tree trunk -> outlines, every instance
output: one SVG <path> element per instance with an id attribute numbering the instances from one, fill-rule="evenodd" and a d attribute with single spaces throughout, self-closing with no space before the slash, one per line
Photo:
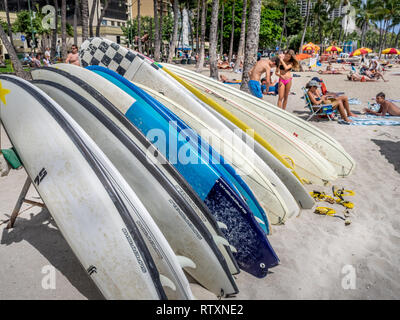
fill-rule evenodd
<path id="1" fill-rule="evenodd" d="M 7 0 L 4 0 L 4 5 L 6 13 L 6 16 L 8 28 L 8 33 L 11 45 L 14 46 L 12 35 L 12 31 L 10 19 L 9 13 L 8 2 Z"/>
<path id="2" fill-rule="evenodd" d="M 23 70 L 22 64 L 18 57 L 14 47 L 9 40 L 8 37 L 0 23 L 0 38 L 8 53 L 16 75 L 26 80 L 32 80 L 32 78 L 30 72 L 27 72 Z"/>
<path id="3" fill-rule="evenodd" d="M 287 2 L 285 2 L 284 5 L 284 15 L 283 22 L 282 31 L 279 43 L 279 49 L 281 49 L 283 38 L 286 26 L 286 22 L 287 8 Z"/>
<path id="4" fill-rule="evenodd" d="M 89 19 L 89 36 L 91 37 L 95 36 L 93 34 L 93 22 L 96 8 L 99 0 L 93 0 L 91 9 Z"/>
<path id="5" fill-rule="evenodd" d="M 178 0 L 174 0 L 173 5 L 174 19 L 173 32 L 172 39 L 170 43 L 169 49 L 169 53 L 167 63 L 172 63 L 172 60 L 175 55 L 176 41 L 177 43 L 178 33 L 179 11 L 179 5 Z"/>
<path id="6" fill-rule="evenodd" d="M 153 19 L 151 16 L 149 19 L 149 38 L 148 42 L 149 46 L 149 55 L 153 55 L 154 54 L 153 39 Z"/>
<path id="7" fill-rule="evenodd" d="M 75 0 L 74 14 L 73 19 L 74 38 L 74 43 L 76 46 L 78 41 L 77 26 L 78 13 L 79 5 L 79 0 Z"/>
<path id="8" fill-rule="evenodd" d="M 88 17 L 89 11 L 88 4 L 88 0 L 80 0 L 81 2 L 81 9 L 82 27 L 82 41 L 85 41 L 88 37 Z M 56 0 L 55 1 L 56 3 Z"/>
<path id="9" fill-rule="evenodd" d="M 191 15 L 192 17 L 191 11 L 192 10 L 188 9 L 188 19 L 189 25 L 190 41 L 190 45 L 192 49 L 192 53 L 193 51 L 194 46 L 193 31 L 192 22 Z"/>
<path id="10" fill-rule="evenodd" d="M 229 54 L 228 58 L 229 64 L 231 63 L 233 52 L 234 33 L 235 25 L 235 10 L 236 0 L 234 0 L 232 8 L 232 15 L 231 30 L 230 45 L 229 50 Z"/>
<path id="11" fill-rule="evenodd" d="M 196 19 L 196 54 L 199 54 L 199 28 L 200 14 L 201 16 L 200 10 L 201 12 L 200 4 L 201 4 L 200 0 L 197 0 L 197 4 Z"/>
<path id="12" fill-rule="evenodd" d="M 237 56 L 234 68 L 234 72 L 238 72 L 240 68 L 240 64 L 243 59 L 244 53 L 245 42 L 246 32 L 246 25 L 247 5 L 247 0 L 243 0 L 243 7 L 241 27 L 241 31 L 238 49 Z"/>
<path id="13" fill-rule="evenodd" d="M 223 56 L 223 42 L 224 36 L 223 38 L 224 24 L 224 0 L 222 0 L 221 4 L 222 10 L 221 14 L 220 31 L 220 53 L 221 59 Z"/>
<path id="14" fill-rule="evenodd" d="M 137 21 L 138 27 L 137 31 L 138 35 L 138 51 L 141 52 L 142 52 L 141 34 L 141 25 L 140 8 L 140 0 L 137 0 Z"/>
<path id="15" fill-rule="evenodd" d="M 251 0 L 250 3 L 249 17 L 248 26 L 248 30 L 247 34 L 245 55 L 243 69 L 242 77 L 242 81 L 240 89 L 244 91 L 249 91 L 248 86 L 249 76 L 249 72 L 254 65 L 257 61 L 257 57 L 259 37 L 260 26 L 261 6 L 261 0 Z"/>
<path id="16" fill-rule="evenodd" d="M 153 0 L 154 10 L 155 31 L 155 44 L 154 49 L 155 47 L 154 54 L 154 60 L 158 62 L 160 61 L 160 46 L 161 48 L 160 39 L 160 30 L 159 26 L 158 9 L 158 0 Z"/>
<path id="17" fill-rule="evenodd" d="M 311 0 L 308 0 L 306 9 L 307 11 L 305 24 L 303 32 L 300 46 L 299 51 L 301 54 L 304 43 L 304 41 L 306 34 L 309 20 L 310 10 L 310 4 Z"/>
<path id="18" fill-rule="evenodd" d="M 61 3 L 61 26 L 62 44 L 62 58 L 65 62 L 65 60 L 67 56 L 66 37 L 67 36 L 66 31 L 66 0 L 62 0 Z"/>
<path id="19" fill-rule="evenodd" d="M 394 46 L 394 48 L 398 48 L 398 46 L 400 38 L 400 28 L 397 34 Z"/>
<path id="20" fill-rule="evenodd" d="M 104 6 L 100 16 L 96 25 L 96 37 L 100 37 L 100 33 L 101 23 L 103 20 L 105 13 L 108 8 L 109 4 L 110 4 L 111 0 L 105 0 Z"/>
<path id="21" fill-rule="evenodd" d="M 55 57 L 56 55 L 57 39 L 58 21 L 58 0 L 54 0 L 55 14 L 55 28 L 52 32 L 51 52 L 51 57 Z"/>
<path id="22" fill-rule="evenodd" d="M 162 0 L 160 2 L 160 14 L 159 21 L 160 45 L 160 62 L 162 62 L 164 57 L 163 42 L 163 11 L 164 7 L 163 2 Z"/>
<path id="23" fill-rule="evenodd" d="M 219 4 L 219 0 L 213 0 L 212 4 L 211 21 L 209 40 L 210 42 L 209 54 L 210 60 L 210 77 L 218 80 L 217 55 L 217 44 L 218 38 L 217 40 L 218 18 Z"/>
<path id="24" fill-rule="evenodd" d="M 206 0 L 202 0 L 201 17 L 201 30 L 200 49 L 198 59 L 196 65 L 196 72 L 201 72 L 203 68 L 204 64 L 205 52 L 205 42 L 206 22 Z"/>

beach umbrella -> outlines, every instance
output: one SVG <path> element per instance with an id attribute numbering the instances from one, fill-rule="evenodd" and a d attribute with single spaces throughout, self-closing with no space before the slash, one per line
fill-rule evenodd
<path id="1" fill-rule="evenodd" d="M 389 54 L 400 55 L 400 50 L 393 48 L 388 48 L 384 50 L 383 49 L 382 54 Z"/>
<path id="2" fill-rule="evenodd" d="M 372 50 L 368 48 L 360 48 L 354 51 L 350 54 L 350 57 L 355 56 L 365 55 L 372 52 Z"/>
<path id="3" fill-rule="evenodd" d="M 329 52 L 339 52 L 344 51 L 340 48 L 335 46 L 331 46 L 327 48 L 326 51 Z"/>
<path id="4" fill-rule="evenodd" d="M 302 50 L 305 51 L 319 51 L 320 49 L 320 47 L 316 45 L 311 42 L 303 46 Z"/>

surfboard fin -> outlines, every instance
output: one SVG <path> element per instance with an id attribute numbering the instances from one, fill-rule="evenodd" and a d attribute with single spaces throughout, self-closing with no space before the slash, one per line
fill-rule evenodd
<path id="1" fill-rule="evenodd" d="M 235 253 L 237 252 L 237 249 L 231 245 L 229 243 L 226 239 L 220 236 L 218 236 L 214 235 L 213 238 L 214 242 L 218 245 L 221 244 L 225 246 L 228 246 L 234 254 Z"/>
<path id="2" fill-rule="evenodd" d="M 160 281 L 163 287 L 168 287 L 174 291 L 176 291 L 176 287 L 174 283 L 167 277 L 161 274 L 160 275 Z"/>
<path id="3" fill-rule="evenodd" d="M 224 229 L 227 230 L 228 228 L 223 222 L 217 221 L 218 226 L 220 229 Z"/>
<path id="4" fill-rule="evenodd" d="M 176 258 L 177 256 L 178 261 L 182 268 L 183 268 L 187 267 L 195 269 L 196 268 L 196 264 L 190 259 L 184 256 L 178 256 L 177 254 Z"/>

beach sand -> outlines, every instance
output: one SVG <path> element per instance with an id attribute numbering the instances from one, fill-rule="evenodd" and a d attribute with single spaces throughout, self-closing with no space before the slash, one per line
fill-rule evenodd
<path id="1" fill-rule="evenodd" d="M 272 269 L 265 279 L 257 279 L 242 271 L 236 278 L 240 292 L 235 299 L 400 299 L 400 127 L 378 126 L 349 126 L 323 120 L 311 122 L 340 142 L 357 163 L 356 171 L 349 177 L 337 180 L 334 185 L 355 191 L 355 196 L 346 199 L 355 203 L 355 208 L 350 213 L 351 224 L 347 227 L 341 219 L 313 214 L 313 210 L 302 210 L 300 216 L 292 219 L 282 226 L 275 226 L 269 239 L 280 259 L 280 265 Z M 8 175 L 0 178 L 0 299 L 101 299 L 101 296 L 58 230 L 47 210 L 25 204 L 13 230 L 7 230 L 4 221 L 9 218 L 26 177 L 24 169 L 10 171 Z M 349 98 L 357 98 L 362 101 L 362 105 L 351 106 L 352 110 L 361 111 L 379 91 L 385 92 L 388 98 L 400 99 L 400 78 L 389 71 L 385 74 L 389 82 L 365 83 L 344 81 L 345 75 L 319 75 L 315 72 L 296 73 L 301 76 L 294 78 L 292 90 L 295 94 L 289 97 L 288 111 L 303 117 L 307 115 L 301 89 L 314 76 L 322 77 L 329 90 L 339 92 L 344 91 Z M 42 282 L 47 273 L 46 266 L 54 266 L 56 274 L 56 289 L 43 289 Z M 199 285 L 192 284 L 193 292 L 198 299 L 216 299 L 213 295 Z M 321 202 L 317 205 L 332 207 L 343 217 L 344 207 Z M 331 193 L 331 186 L 322 187 L 310 185 L 307 189 Z M 9 148 L 10 144 L 3 129 L 1 133 L 2 148 Z M 229 71 L 223 71 L 232 80 L 241 76 Z M 28 197 L 36 201 L 38 196 L 32 187 Z M 276 105 L 277 97 L 266 96 L 266 100 Z M 202 73 L 208 75 L 209 71 L 205 69 Z M 352 283 L 354 287 L 345 284 Z M 352 281 L 345 281 L 351 277 Z"/>

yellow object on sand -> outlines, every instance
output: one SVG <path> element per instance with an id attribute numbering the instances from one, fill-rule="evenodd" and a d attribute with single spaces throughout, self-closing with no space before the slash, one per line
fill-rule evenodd
<path id="1" fill-rule="evenodd" d="M 206 103 L 218 112 L 223 116 L 229 120 L 242 130 L 246 132 L 250 131 L 250 130 L 254 132 L 254 139 L 258 142 L 274 156 L 284 165 L 296 176 L 298 180 L 302 182 L 302 180 L 291 165 L 264 139 L 256 132 L 245 123 L 231 113 L 214 100 L 209 98 L 202 93 L 197 89 L 177 75 L 169 70 L 165 66 L 161 69 L 163 70 L 180 83 L 187 89 L 193 93 L 197 97 L 201 100 Z"/>

